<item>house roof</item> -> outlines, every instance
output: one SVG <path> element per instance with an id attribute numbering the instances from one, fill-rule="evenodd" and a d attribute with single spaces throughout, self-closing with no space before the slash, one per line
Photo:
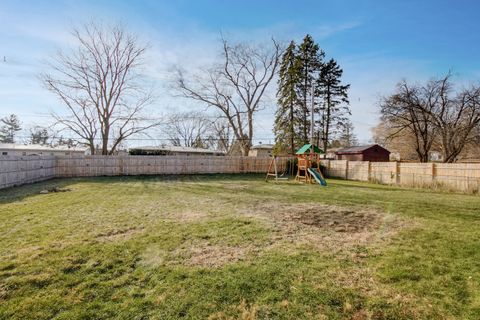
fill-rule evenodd
<path id="1" fill-rule="evenodd" d="M 178 152 L 181 153 L 204 153 L 221 154 L 225 154 L 225 152 L 223 151 L 213 150 L 202 148 L 185 147 L 179 146 L 163 145 L 161 146 L 143 146 L 131 148 L 128 150 L 135 150 L 156 151 Z"/>
<path id="2" fill-rule="evenodd" d="M 304 154 L 308 152 L 312 147 L 313 145 L 313 149 L 315 153 L 322 154 L 324 153 L 321 149 L 314 145 L 310 144 L 305 144 L 303 147 L 298 150 L 295 154 Z"/>
<path id="3" fill-rule="evenodd" d="M 41 152 L 48 151 L 60 151 L 81 152 L 85 152 L 86 148 L 69 147 L 64 145 L 62 146 L 58 146 L 54 147 L 46 145 L 34 144 L 25 144 L 5 143 L 0 143 L 0 149 L 4 150 L 8 150 L 31 151 L 37 151 Z"/>
<path id="4" fill-rule="evenodd" d="M 250 148 L 253 149 L 266 149 L 270 150 L 274 148 L 274 145 L 272 144 L 257 144 L 259 145 L 255 145 Z"/>
<path id="5" fill-rule="evenodd" d="M 380 148 L 390 153 L 390 151 L 384 148 L 377 144 L 372 144 L 370 145 L 356 146 L 345 148 L 340 149 L 335 152 L 337 154 L 358 154 L 362 153 L 367 150 L 371 148 L 376 147 Z"/>

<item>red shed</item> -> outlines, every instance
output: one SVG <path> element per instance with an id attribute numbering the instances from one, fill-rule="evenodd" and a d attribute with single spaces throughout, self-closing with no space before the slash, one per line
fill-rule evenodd
<path id="1" fill-rule="evenodd" d="M 362 146 L 358 146 L 346 148 L 341 149 L 336 151 L 335 156 L 336 160 L 362 161 L 381 162 L 388 162 L 390 157 L 390 151 L 384 148 L 377 144 Z"/>

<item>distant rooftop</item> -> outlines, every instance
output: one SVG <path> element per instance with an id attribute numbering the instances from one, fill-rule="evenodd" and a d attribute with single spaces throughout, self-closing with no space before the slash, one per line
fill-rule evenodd
<path id="1" fill-rule="evenodd" d="M 259 145 L 255 145 L 250 148 L 253 149 L 269 149 L 269 150 L 274 148 L 274 145 L 272 144 L 257 144 Z"/>
<path id="2" fill-rule="evenodd" d="M 377 144 L 369 144 L 371 145 L 355 146 L 344 148 L 339 149 L 335 152 L 338 154 L 357 154 L 376 146 L 385 150 L 387 150 L 386 149 Z"/>
<path id="3" fill-rule="evenodd" d="M 69 147 L 65 145 L 52 147 L 48 145 L 32 144 L 26 144 L 4 143 L 0 143 L 0 149 L 11 150 L 17 150 L 40 151 L 62 151 L 81 152 L 85 152 L 87 148 Z"/>
<path id="4" fill-rule="evenodd" d="M 134 150 L 155 151 L 164 151 L 168 152 L 187 153 L 202 153 L 221 154 L 225 154 L 225 152 L 223 151 L 213 150 L 202 148 L 185 147 L 181 146 L 161 145 L 163 146 L 143 146 L 131 148 L 128 150 Z"/>

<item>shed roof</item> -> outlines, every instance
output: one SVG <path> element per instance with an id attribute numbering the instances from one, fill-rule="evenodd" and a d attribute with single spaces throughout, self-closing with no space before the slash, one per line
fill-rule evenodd
<path id="1" fill-rule="evenodd" d="M 312 147 L 313 146 L 314 153 L 324 154 L 322 153 L 324 153 L 321 149 L 314 145 L 310 144 L 306 144 L 298 150 L 295 154 L 304 154 L 308 152 Z"/>
<path id="2" fill-rule="evenodd" d="M 362 153 L 367 150 L 374 147 L 377 147 L 382 149 L 389 153 L 391 152 L 377 144 L 372 144 L 370 145 L 356 146 L 345 148 L 340 149 L 335 152 L 337 154 L 358 154 Z"/>

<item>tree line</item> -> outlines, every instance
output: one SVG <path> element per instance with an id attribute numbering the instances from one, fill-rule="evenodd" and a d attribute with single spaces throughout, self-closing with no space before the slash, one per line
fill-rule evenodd
<path id="1" fill-rule="evenodd" d="M 148 47 L 134 35 L 118 25 L 109 26 L 97 23 L 90 23 L 72 31 L 77 44 L 71 50 L 61 51 L 49 60 L 48 71 L 41 75 L 42 82 L 60 101 L 64 109 L 52 115 L 55 120 L 54 126 L 58 131 L 73 134 L 75 139 L 56 138 L 56 143 L 79 144 L 87 146 L 92 154 L 114 154 L 130 137 L 147 134 L 150 129 L 159 127 L 172 145 L 208 148 L 247 155 L 253 143 L 258 112 L 271 104 L 270 95 L 276 95 L 276 110 L 274 116 L 275 153 L 292 154 L 305 143 L 314 143 L 326 151 L 331 147 L 350 146 L 358 144 L 351 119 L 348 93 L 350 85 L 343 82 L 343 70 L 335 59 L 326 57 L 325 53 L 309 34 L 299 43 L 291 42 L 285 46 L 273 39 L 266 43 L 231 42 L 222 38 L 220 54 L 215 62 L 197 70 L 177 68 L 173 85 L 176 96 L 191 100 L 207 108 L 208 114 L 199 110 L 179 111 L 159 119 L 151 116 L 150 108 L 155 100 L 143 73 Z M 381 122 L 375 131 L 375 141 L 385 145 L 403 145 L 421 162 L 428 161 L 431 150 L 441 150 L 445 162 L 454 162 L 470 145 L 480 142 L 479 86 L 474 86 L 461 90 L 455 90 L 449 74 L 442 78 L 431 80 L 424 84 L 399 83 L 394 94 L 382 98 L 380 104 Z M 13 115 L 0 120 L 0 142 L 13 142 L 15 134 L 21 129 L 18 119 Z M 52 140 L 47 129 L 38 127 L 31 131 L 30 142 L 44 144 Z M 277 91 L 272 93 L 271 86 L 277 80 Z"/>
<path id="2" fill-rule="evenodd" d="M 113 154 L 129 137 L 146 133 L 150 128 L 161 127 L 162 132 L 168 136 L 171 144 L 198 147 L 217 148 L 224 151 L 247 155 L 253 143 L 256 115 L 268 105 L 269 86 L 278 75 L 278 108 L 275 121 L 276 144 L 279 151 L 292 151 L 300 145 L 309 141 L 310 121 L 310 100 L 314 102 L 315 124 L 315 142 L 327 148 L 338 125 L 343 125 L 351 134 L 352 128 L 345 116 L 349 114 L 347 92 L 349 85 L 341 85 L 342 71 L 335 60 L 324 61 L 325 54 L 313 40 L 311 36 L 306 36 L 302 44 L 297 47 L 292 44 L 285 48 L 273 38 L 270 43 L 259 44 L 242 42 L 232 43 L 223 38 L 221 52 L 216 62 L 199 70 L 186 70 L 178 68 L 174 87 L 179 96 L 196 101 L 211 110 L 209 114 L 213 121 L 200 112 L 181 112 L 156 120 L 148 115 L 154 96 L 151 90 L 146 89 L 142 69 L 145 65 L 145 53 L 148 48 L 136 36 L 117 25 L 110 26 L 97 23 L 90 23 L 72 31 L 77 46 L 68 51 L 61 51 L 48 62 L 48 71 L 42 74 L 41 78 L 46 88 L 58 97 L 64 107 L 64 111 L 52 114 L 57 127 L 76 136 L 79 142 L 89 148 L 92 154 Z M 290 87 L 294 92 L 287 96 Z M 289 59 L 294 59 L 292 66 Z"/>

